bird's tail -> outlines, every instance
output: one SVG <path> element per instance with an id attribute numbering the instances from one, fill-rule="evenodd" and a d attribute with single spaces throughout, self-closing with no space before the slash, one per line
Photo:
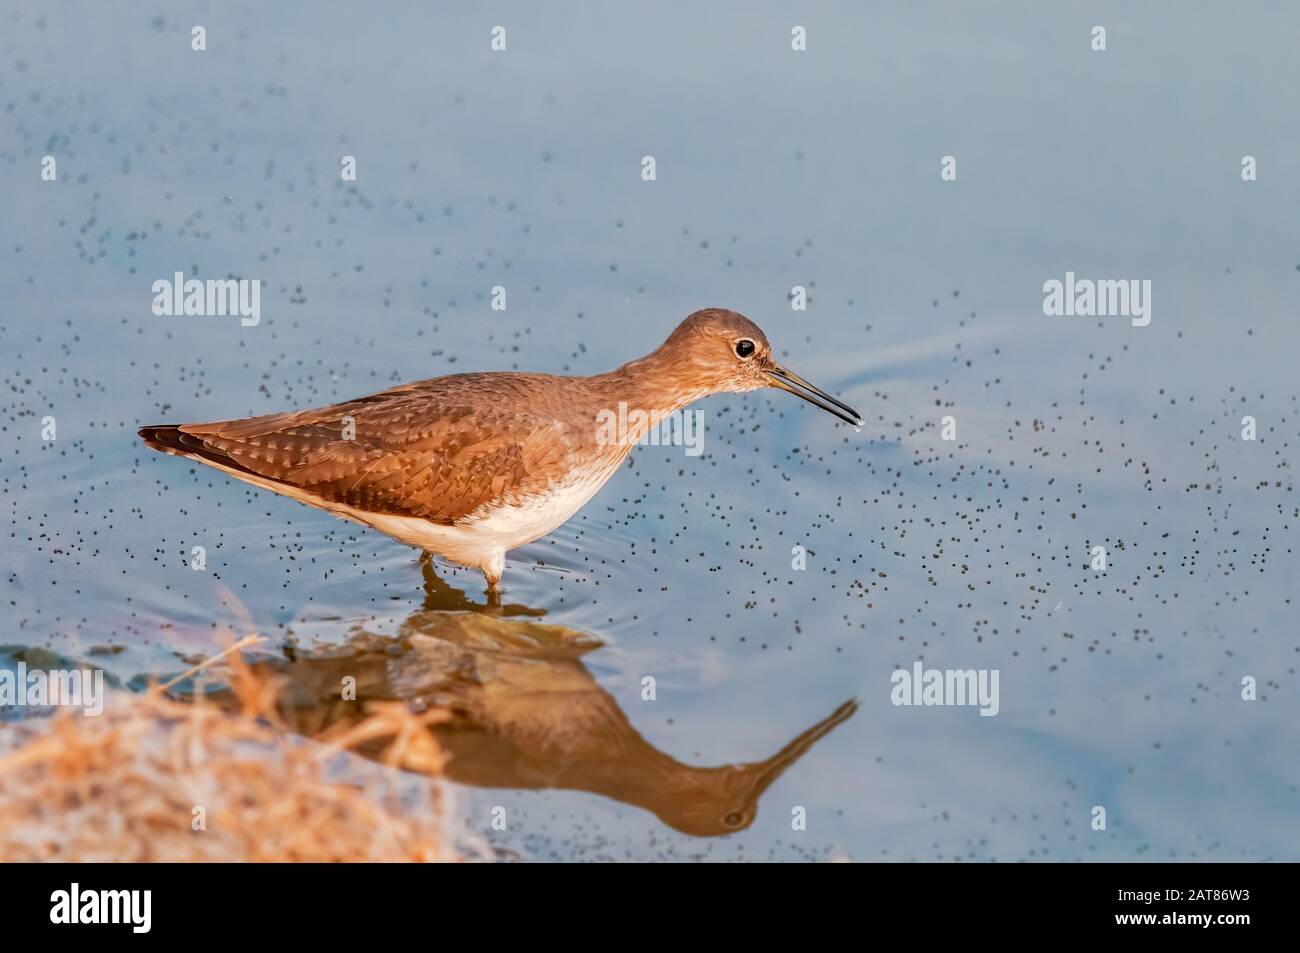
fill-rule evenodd
<path id="1" fill-rule="evenodd" d="M 195 425 L 157 425 L 140 428 L 139 435 L 151 449 L 243 472 L 253 472 L 222 449 L 207 442 L 204 437 L 188 432 L 187 428 Z"/>
<path id="2" fill-rule="evenodd" d="M 185 447 L 183 440 L 185 436 L 178 425 L 155 425 L 141 428 L 138 433 L 145 443 L 152 449 L 172 454 L 185 455 L 192 452 L 192 448 Z"/>

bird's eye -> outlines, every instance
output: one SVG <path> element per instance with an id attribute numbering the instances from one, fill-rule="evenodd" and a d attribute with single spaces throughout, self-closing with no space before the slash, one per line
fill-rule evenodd
<path id="1" fill-rule="evenodd" d="M 735 352 L 737 356 L 743 359 L 749 358 L 755 351 L 755 345 L 753 341 L 748 339 L 741 339 L 735 343 Z"/>
<path id="2" fill-rule="evenodd" d="M 734 811 L 725 815 L 723 819 L 723 824 L 730 828 L 735 828 L 741 826 L 745 819 L 744 812 Z"/>

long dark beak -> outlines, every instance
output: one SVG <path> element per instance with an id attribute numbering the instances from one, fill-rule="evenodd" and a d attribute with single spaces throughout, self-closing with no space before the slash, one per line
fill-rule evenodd
<path id="1" fill-rule="evenodd" d="M 855 427 L 861 427 L 863 423 L 861 416 L 852 408 L 831 396 L 793 372 L 779 365 L 774 365 L 767 373 L 773 386 L 791 393 L 834 415 Z"/>

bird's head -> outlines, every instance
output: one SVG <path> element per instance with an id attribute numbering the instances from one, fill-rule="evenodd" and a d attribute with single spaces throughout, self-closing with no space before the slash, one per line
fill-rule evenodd
<path id="1" fill-rule="evenodd" d="M 750 826 L 757 815 L 759 799 L 781 775 L 807 753 L 817 742 L 855 714 L 858 708 L 856 700 L 849 700 L 840 705 L 834 712 L 797 736 L 776 753 L 763 761 L 706 768 L 677 765 L 677 771 L 659 774 L 654 797 L 648 805 L 663 821 L 679 831 L 696 836 L 719 836 L 737 832 Z"/>
<path id="2" fill-rule="evenodd" d="M 673 376 L 687 379 L 703 394 L 730 392 L 736 393 L 774 386 L 795 395 L 855 426 L 863 424 L 860 415 L 850 407 L 781 365 L 774 359 L 768 338 L 756 324 L 739 313 L 724 309 L 704 309 L 691 314 L 674 331 L 659 351 L 671 362 Z"/>

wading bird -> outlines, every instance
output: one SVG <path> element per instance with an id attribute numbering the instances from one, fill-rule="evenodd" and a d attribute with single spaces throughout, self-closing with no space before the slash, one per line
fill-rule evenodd
<path id="1" fill-rule="evenodd" d="M 415 382 L 328 407 L 217 422 L 143 427 L 138 433 L 150 448 L 196 460 L 244 481 L 374 528 L 421 550 L 483 572 L 491 597 L 498 593 L 506 553 L 552 532 L 584 506 L 616 471 L 635 443 L 664 417 L 708 395 L 776 387 L 794 394 L 857 427 L 862 421 L 856 411 L 775 362 L 765 333 L 744 316 L 722 308 L 694 312 L 653 352 L 605 374 L 585 378 L 510 372 L 466 373 Z M 621 405 L 643 409 L 627 432 L 610 441 L 596 422 Z"/>

